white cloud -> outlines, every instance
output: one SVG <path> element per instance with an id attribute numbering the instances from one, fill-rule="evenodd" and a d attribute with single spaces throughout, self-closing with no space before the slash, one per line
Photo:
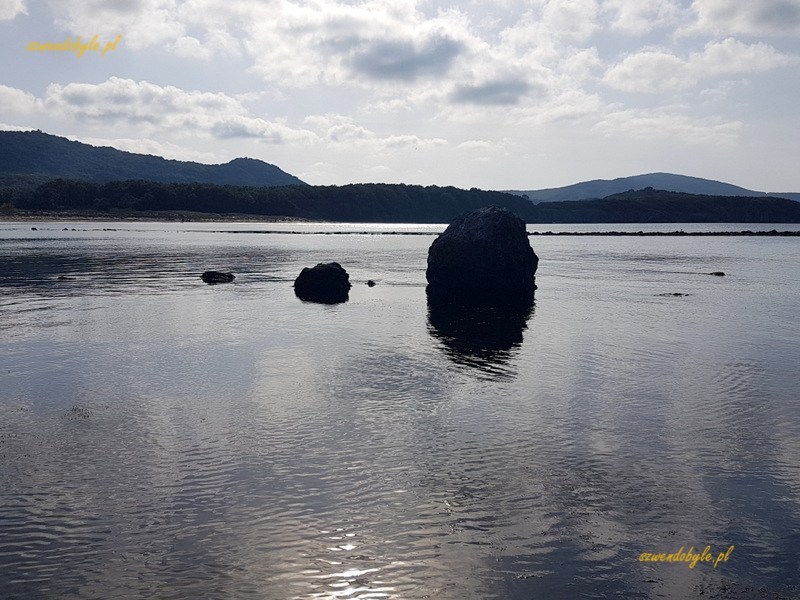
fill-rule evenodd
<path id="1" fill-rule="evenodd" d="M 0 0 L 0 21 L 12 20 L 21 14 L 27 14 L 26 5 L 25 0 Z"/>
<path id="2" fill-rule="evenodd" d="M 413 2 L 368 2 L 353 4 L 320 1 L 304 4 L 282 3 L 280 14 L 256 18 L 246 32 L 246 47 L 254 61 L 252 70 L 270 81 L 280 81 L 287 85 L 305 86 L 317 83 L 375 85 L 395 82 L 412 83 L 418 80 L 446 75 L 470 44 L 470 37 L 458 12 L 444 12 L 433 18 L 427 18 L 418 11 Z"/>
<path id="3" fill-rule="evenodd" d="M 794 36 L 800 34 L 800 0 L 693 0 L 692 9 L 696 17 L 696 21 L 687 32 L 709 32 L 723 35 L 740 34 L 758 36 Z"/>
<path id="4" fill-rule="evenodd" d="M 497 143 L 492 141 L 486 140 L 468 140 L 458 144 L 457 148 L 467 150 L 486 151 L 495 149 L 497 147 Z"/>
<path id="5" fill-rule="evenodd" d="M 440 138 L 425 138 L 409 134 L 401 134 L 381 135 L 354 122 L 352 117 L 337 114 L 310 115 L 303 120 L 304 125 L 314 130 L 320 138 L 335 148 L 339 148 L 347 146 L 356 147 L 365 152 L 377 152 L 446 145 L 447 141 Z"/>
<path id="6" fill-rule="evenodd" d="M 187 91 L 173 86 L 161 86 L 147 82 L 113 77 L 99 84 L 71 83 L 66 85 L 50 84 L 42 101 L 22 91 L 0 85 L 0 98 L 5 106 L 18 106 L 21 113 L 40 105 L 50 113 L 75 121 L 85 121 L 108 126 L 124 124 L 142 127 L 152 132 L 168 130 L 179 133 L 189 132 L 212 136 L 219 139 L 238 138 L 252 138 L 275 144 L 301 144 L 314 142 L 318 137 L 308 129 L 294 128 L 281 121 L 271 121 L 249 115 L 247 110 L 238 99 L 220 92 Z"/>
<path id="7" fill-rule="evenodd" d="M 733 144 L 738 140 L 743 128 L 743 123 L 736 121 L 726 121 L 716 118 L 702 119 L 692 118 L 684 114 L 680 106 L 673 109 L 666 108 L 652 109 L 623 109 L 611 111 L 591 129 L 610 137 L 636 138 L 655 142 L 676 141 L 695 145 L 712 144 Z"/>
<path id="8" fill-rule="evenodd" d="M 645 34 L 657 28 L 671 25 L 679 18 L 681 10 L 676 0 L 606 0 L 603 5 L 603 9 L 611 18 L 611 28 L 626 33 L 641 35 Z"/>
<path id="9" fill-rule="evenodd" d="M 38 106 L 36 99 L 32 94 L 16 88 L 6 86 L 0 84 L 0 104 L 5 112 L 24 114 L 30 113 L 36 110 Z"/>
<path id="10" fill-rule="evenodd" d="M 35 131 L 36 129 L 35 127 L 31 127 L 14 125 L 2 123 L 0 123 L 0 131 Z"/>
<path id="11" fill-rule="evenodd" d="M 210 129 L 217 138 L 256 138 L 271 143 L 281 144 L 285 143 L 300 144 L 310 143 L 317 140 L 317 136 L 311 131 L 293 128 L 281 122 L 272 122 L 259 118 L 255 118 L 242 115 L 227 115 L 217 120 Z"/>
<path id="12" fill-rule="evenodd" d="M 227 94 L 183 90 L 173 86 L 161 86 L 147 82 L 112 77 L 100 84 L 72 83 L 66 85 L 50 84 L 46 91 L 45 104 L 48 108 L 77 119 L 86 119 L 111 123 L 120 122 L 149 124 L 154 126 L 174 128 L 195 126 L 209 128 L 225 116 L 246 113 L 240 102 Z"/>
<path id="13" fill-rule="evenodd" d="M 595 0 L 551 0 L 543 6 L 541 23 L 545 29 L 555 35 L 574 42 L 584 41 L 599 28 L 597 19 L 599 12 L 599 3 Z"/>
<path id="14" fill-rule="evenodd" d="M 121 150 L 134 153 L 155 155 L 174 160 L 191 161 L 212 164 L 219 162 L 216 156 L 210 152 L 204 152 L 187 148 L 170 142 L 159 142 L 153 139 L 143 138 L 136 139 L 130 138 L 115 138 L 111 139 L 81 136 L 65 136 L 69 139 L 101 147 L 111 147 Z"/>
<path id="15" fill-rule="evenodd" d="M 663 50 L 645 50 L 628 56 L 619 63 L 608 69 L 604 77 L 604 82 L 611 87 L 623 91 L 653 93 L 679 91 L 693 87 L 703 79 L 725 75 L 745 74 L 770 70 L 797 62 L 797 57 L 782 54 L 770 46 L 761 42 L 754 44 L 746 44 L 730 38 L 717 42 L 709 42 L 701 52 L 691 53 L 684 59 Z"/>
<path id="16" fill-rule="evenodd" d="M 391 135 L 380 140 L 380 145 L 387 149 L 404 149 L 411 148 L 416 149 L 424 147 L 446 146 L 448 142 L 441 138 L 421 138 L 417 135 L 405 135 Z"/>
<path id="17" fill-rule="evenodd" d="M 177 0 L 48 0 L 48 4 L 56 18 L 56 23 L 65 30 L 80 35 L 92 35 L 97 34 L 102 38 L 114 39 L 118 35 L 122 35 L 126 47 L 134 49 L 156 46 L 165 47 L 186 35 L 186 26 L 177 19 Z"/>

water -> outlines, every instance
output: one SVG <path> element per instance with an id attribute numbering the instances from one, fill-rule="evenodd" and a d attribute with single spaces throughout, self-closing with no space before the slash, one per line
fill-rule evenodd
<path id="1" fill-rule="evenodd" d="M 540 259 L 535 304 L 511 320 L 488 316 L 480 334 L 468 323 L 429 313 L 424 286 L 425 258 L 437 226 L 407 226 L 400 230 L 430 235 L 234 234 L 223 230 L 386 232 L 399 226 L 307 224 L 0 223 L 0 598 L 693 598 L 791 598 L 800 595 L 800 408 L 799 244 L 796 238 L 704 237 L 532 237 Z M 303 266 L 338 259 L 354 281 L 349 302 L 332 307 L 295 299 L 291 283 Z M 728 561 L 719 565 L 642 563 L 639 554 L 711 546 L 714 556 L 734 545 Z M 198 277 L 206 269 L 232 270 L 238 278 L 231 285 L 207 286 Z M 694 227 L 669 224 L 664 231 Z"/>

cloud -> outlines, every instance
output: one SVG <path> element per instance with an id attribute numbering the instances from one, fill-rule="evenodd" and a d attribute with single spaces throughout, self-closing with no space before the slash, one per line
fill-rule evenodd
<path id="1" fill-rule="evenodd" d="M 417 149 L 423 147 L 430 147 L 443 146 L 447 145 L 447 141 L 441 138 L 421 138 L 415 135 L 392 135 L 382 139 L 380 142 L 383 147 L 387 149 L 399 149 L 410 148 Z"/>
<path id="2" fill-rule="evenodd" d="M 611 111 L 595 124 L 591 130 L 610 137 L 614 136 L 655 141 L 677 141 L 690 144 L 736 144 L 744 126 L 740 121 L 725 121 L 717 118 L 701 119 L 692 118 L 682 113 L 680 106 L 675 108 L 641 109 L 624 109 Z"/>
<path id="3" fill-rule="evenodd" d="M 426 16 L 417 9 L 416 2 L 400 1 L 350 3 L 320 0 L 297 2 L 283 0 L 267 8 L 256 4 L 241 4 L 239 13 L 247 12 L 251 15 L 242 23 L 243 46 L 253 61 L 252 71 L 269 81 L 292 87 L 303 87 L 321 83 L 333 85 L 368 86 L 397 83 L 408 84 L 427 77 L 447 75 L 457 60 L 472 44 L 473 36 L 464 15 L 454 10 L 440 11 L 434 16 Z"/>
<path id="4" fill-rule="evenodd" d="M 222 138 L 256 138 L 266 142 L 278 144 L 291 143 L 309 143 L 317 140 L 317 136 L 312 131 L 292 128 L 280 122 L 272 122 L 259 118 L 254 118 L 241 115 L 230 115 L 222 118 L 213 124 L 211 130 L 215 137 Z"/>
<path id="5" fill-rule="evenodd" d="M 681 10 L 676 0 L 606 0 L 603 5 L 604 12 L 611 16 L 611 29 L 635 35 L 643 35 L 657 28 L 671 25 L 679 18 Z"/>
<path id="6" fill-rule="evenodd" d="M 603 79 L 604 83 L 613 88 L 629 92 L 654 93 L 676 91 L 692 88 L 703 79 L 725 75 L 745 74 L 765 71 L 789 65 L 798 61 L 797 57 L 782 54 L 766 43 L 746 44 L 730 38 L 717 42 L 708 42 L 702 52 L 691 53 L 687 58 L 681 58 L 671 53 L 660 50 L 646 50 L 628 56 L 619 63 L 608 69 Z"/>
<path id="7" fill-rule="evenodd" d="M 585 41 L 600 27 L 597 20 L 600 4 L 595 0 L 550 0 L 545 2 L 541 15 L 541 22 L 544 28 L 554 34 L 574 42 Z"/>
<path id="8" fill-rule="evenodd" d="M 192 126 L 209 127 L 225 116 L 247 112 L 239 101 L 223 93 L 188 91 L 172 86 L 161 86 L 147 82 L 113 77 L 100 84 L 72 83 L 66 85 L 52 84 L 46 89 L 45 105 L 51 109 L 80 120 L 104 121 L 109 123 L 120 122 L 149 124 L 161 127 L 188 127 Z"/>
<path id="9" fill-rule="evenodd" d="M 220 92 L 187 91 L 173 86 L 161 86 L 148 82 L 112 77 L 100 84 L 72 83 L 66 85 L 50 84 L 43 100 L 38 100 L 29 94 L 0 85 L 0 99 L 8 100 L 8 105 L 26 106 L 41 105 L 50 112 L 78 121 L 86 121 L 108 125 L 121 124 L 149 127 L 153 130 L 169 130 L 182 133 L 188 131 L 209 135 L 218 139 L 249 138 L 277 144 L 311 143 L 318 137 L 309 130 L 291 127 L 281 121 L 270 121 L 249 115 L 247 110 L 238 99 Z"/>
<path id="10" fill-rule="evenodd" d="M 692 8 L 697 20 L 695 24 L 689 28 L 689 32 L 705 31 L 723 35 L 738 34 L 757 36 L 761 35 L 774 36 L 792 36 L 800 34 L 800 0 L 750 0 L 742 1 L 720 0 L 694 0 Z"/>
<path id="11" fill-rule="evenodd" d="M 16 88 L 0 85 L 0 104 L 5 112 L 24 114 L 30 113 L 37 109 L 38 105 L 36 99 L 32 94 Z"/>
<path id="12" fill-rule="evenodd" d="M 456 147 L 459 149 L 469 150 L 486 151 L 495 149 L 498 145 L 496 142 L 485 140 L 467 140 L 461 143 Z"/>
<path id="13" fill-rule="evenodd" d="M 81 136 L 66 136 L 67 138 L 96 146 L 112 147 L 121 150 L 134 153 L 155 155 L 174 160 L 191 161 L 212 164 L 218 162 L 217 158 L 212 152 L 202 152 L 168 142 L 159 142 L 152 139 L 114 138 L 110 139 Z"/>
<path id="14" fill-rule="evenodd" d="M 365 152 L 380 152 L 413 148 L 432 147 L 446 145 L 447 141 L 441 138 L 426 138 L 410 134 L 402 134 L 382 135 L 355 123 L 352 117 L 336 114 L 314 115 L 305 118 L 302 124 L 315 130 L 319 137 L 335 147 L 348 146 L 356 147 Z"/>
<path id="15" fill-rule="evenodd" d="M 526 81 L 519 79 L 508 79 L 506 80 L 496 80 L 477 85 L 463 85 L 457 87 L 451 96 L 452 100 L 457 103 L 466 103 L 482 105 L 513 105 L 518 104 L 522 96 L 531 90 L 531 85 Z"/>
<path id="16" fill-rule="evenodd" d="M 35 127 L 31 127 L 14 125 L 2 123 L 0 123 L 0 131 L 35 131 L 36 129 Z"/>
<path id="17" fill-rule="evenodd" d="M 178 19 L 175 0 L 48 0 L 48 4 L 56 19 L 56 24 L 66 31 L 75 32 L 88 32 L 112 39 L 118 34 L 122 35 L 127 47 L 134 49 L 156 46 L 162 47 L 186 35 L 186 26 Z"/>
<path id="18" fill-rule="evenodd" d="M 26 5 L 25 0 L 0 0 L 0 21 L 12 20 L 21 14 L 27 14 Z"/>
<path id="19" fill-rule="evenodd" d="M 463 49 L 463 44 L 446 36 L 433 36 L 417 45 L 411 40 L 389 41 L 376 41 L 354 52 L 349 62 L 354 71 L 376 79 L 397 79 L 409 81 L 425 75 L 441 75 L 447 72 L 453 61 Z"/>

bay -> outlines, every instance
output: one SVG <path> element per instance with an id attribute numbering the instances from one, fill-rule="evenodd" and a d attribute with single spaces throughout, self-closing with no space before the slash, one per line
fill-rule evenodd
<path id="1" fill-rule="evenodd" d="M 430 314 L 425 293 L 426 249 L 443 226 L 382 224 L 3 222 L 0 226 L 0 592 L 2 598 L 664 598 L 689 598 L 703 593 L 759 598 L 760 590 L 792 597 L 800 585 L 800 426 L 798 404 L 800 349 L 800 246 L 794 237 L 530 237 L 540 259 L 535 304 L 521 318 L 490 317 L 480 330 Z M 345 266 L 354 285 L 348 302 L 331 306 L 300 302 L 291 285 L 301 268 L 332 259 Z M 529 231 L 683 231 L 798 230 L 792 225 L 529 225 Z M 640 554 L 706 548 L 717 554 L 735 548 L 720 565 L 643 563 Z M 208 287 L 198 277 L 206 269 L 233 271 L 235 283 Z"/>

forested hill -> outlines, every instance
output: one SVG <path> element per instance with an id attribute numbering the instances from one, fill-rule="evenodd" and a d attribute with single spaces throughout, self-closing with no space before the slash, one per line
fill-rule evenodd
<path id="1" fill-rule="evenodd" d="M 489 205 L 506 207 L 529 223 L 670 223 L 695 222 L 800 223 L 800 203 L 778 198 L 704 196 L 648 189 L 620 194 L 597 200 L 533 204 L 521 197 L 500 192 L 399 184 L 356 184 L 341 186 L 236 187 L 205 184 L 164 184 L 144 181 L 102 182 L 56 180 L 44 183 L 31 191 L 0 189 L 0 204 L 6 213 L 17 210 L 57 212 L 80 211 L 116 215 L 150 211 L 192 212 L 271 217 L 289 217 L 329 221 L 446 223 L 465 211 Z"/>
<path id="2" fill-rule="evenodd" d="M 502 206 L 527 219 L 534 206 L 521 197 L 494 191 L 469 190 L 447 187 L 394 184 L 355 184 L 340 186 L 239 187 L 202 184 L 162 184 L 145 181 L 110 182 L 102 184 L 82 181 L 55 180 L 42 184 L 32 192 L 17 192 L 13 197 L 0 193 L 0 203 L 9 202 L 16 208 L 50 211 L 177 211 L 301 218 L 313 220 L 367 222 L 409 222 L 434 223 L 447 222 L 463 212 L 489 205 Z"/>
<path id="3" fill-rule="evenodd" d="M 210 183 L 222 185 L 261 186 L 304 185 L 301 180 L 285 172 L 276 166 L 262 161 L 248 158 L 238 158 L 222 165 L 213 165 L 164 159 L 158 156 L 126 152 L 108 147 L 97 147 L 37 131 L 0 131 L 0 174 L 7 176 L 40 176 L 103 182 L 140 179 L 165 183 Z"/>
<path id="4" fill-rule="evenodd" d="M 800 223 L 800 203 L 788 199 L 768 197 L 712 196 L 648 189 L 625 192 L 600 199 L 577 202 L 569 201 L 541 203 L 535 206 L 535 222 L 544 223 L 682 223 L 705 222 L 754 223 Z"/>

